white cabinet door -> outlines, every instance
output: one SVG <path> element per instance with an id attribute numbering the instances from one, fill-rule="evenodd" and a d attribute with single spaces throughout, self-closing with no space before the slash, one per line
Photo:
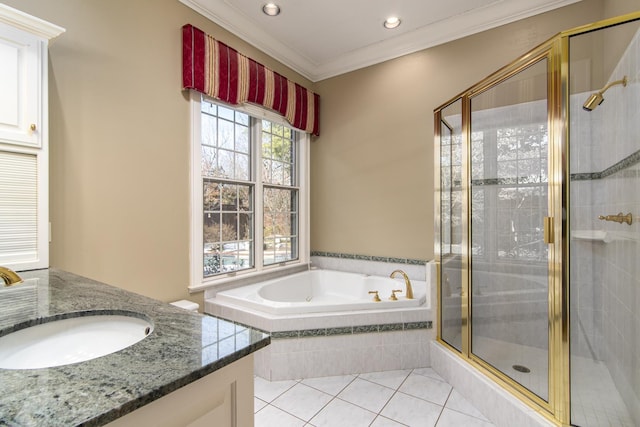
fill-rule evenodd
<path id="1" fill-rule="evenodd" d="M 40 147 L 42 142 L 41 136 L 42 118 L 41 108 L 42 104 L 42 67 L 47 65 L 42 63 L 42 52 L 44 48 L 42 40 L 34 35 L 0 22 L 0 143 L 6 143 Z"/>

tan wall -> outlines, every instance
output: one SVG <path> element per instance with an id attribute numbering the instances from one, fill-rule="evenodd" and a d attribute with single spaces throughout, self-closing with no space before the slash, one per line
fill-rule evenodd
<path id="1" fill-rule="evenodd" d="M 315 86 L 322 97 L 322 134 L 312 145 L 311 208 L 311 250 L 356 254 L 427 259 L 433 259 L 433 110 L 456 95 L 562 30 L 604 19 L 604 4 L 602 0 L 584 0 L 576 4 L 361 70 L 320 82 Z M 616 14 L 637 9 L 635 0 L 625 5 L 616 0 Z"/>
<path id="2" fill-rule="evenodd" d="M 191 23 L 282 74 L 305 85 L 310 83 L 175 0 L 7 0 L 6 4 L 66 28 L 66 32 L 50 46 L 50 181 L 52 237 L 50 265 L 165 301 L 189 298 L 202 304 L 201 295 L 188 296 L 189 247 L 189 103 L 181 89 L 181 26 Z"/>

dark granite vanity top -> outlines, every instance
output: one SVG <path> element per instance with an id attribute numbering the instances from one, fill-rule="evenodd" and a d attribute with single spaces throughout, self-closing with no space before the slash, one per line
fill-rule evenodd
<path id="1" fill-rule="evenodd" d="M 130 312 L 153 322 L 153 332 L 143 340 L 118 352 L 80 363 L 44 369 L 12 370 L 0 369 L 0 426 L 98 426 L 103 425 L 225 366 L 269 344 L 271 338 L 265 333 L 218 318 L 196 314 L 143 296 L 62 271 L 52 269 L 20 273 L 25 282 L 17 286 L 0 288 L 0 336 L 13 330 L 43 322 L 47 319 L 71 316 Z"/>

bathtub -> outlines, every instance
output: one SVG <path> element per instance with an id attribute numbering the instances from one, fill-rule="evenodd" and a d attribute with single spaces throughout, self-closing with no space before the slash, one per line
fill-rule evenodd
<path id="1" fill-rule="evenodd" d="M 436 333 L 433 327 L 436 311 L 431 305 L 435 298 L 433 283 L 429 275 L 426 281 L 411 280 L 415 299 L 407 300 L 404 295 L 405 284 L 403 279 L 327 270 L 310 270 L 255 284 L 218 292 L 205 298 L 205 313 L 224 318 L 271 333 L 271 344 L 254 354 L 254 374 L 272 381 L 374 372 L 386 370 L 412 369 L 429 366 L 429 342 L 435 338 Z M 396 302 L 388 299 L 393 289 L 401 289 Z M 382 301 L 374 303 L 370 290 L 377 290 Z M 389 272 L 402 266 L 389 266 Z"/>
<path id="2" fill-rule="evenodd" d="M 427 287 L 425 281 L 411 281 L 414 299 L 405 298 L 405 284 L 402 278 L 393 279 L 385 277 L 327 270 L 310 270 L 260 283 L 216 293 L 216 300 L 220 303 L 243 307 L 276 315 L 291 314 L 320 313 L 346 311 L 397 309 L 423 306 L 426 301 Z M 398 300 L 389 300 L 392 290 L 402 290 L 396 293 Z M 376 302 L 370 291 L 377 291 L 381 301 Z"/>

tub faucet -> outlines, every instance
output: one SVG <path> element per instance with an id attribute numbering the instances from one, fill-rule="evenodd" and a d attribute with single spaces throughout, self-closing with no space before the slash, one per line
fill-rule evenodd
<path id="1" fill-rule="evenodd" d="M 398 270 L 393 271 L 390 276 L 390 278 L 395 278 L 396 274 L 401 274 L 404 279 L 406 288 L 405 295 L 407 299 L 414 299 L 413 292 L 410 280 L 406 273 L 403 271 L 398 269 Z"/>
<path id="2" fill-rule="evenodd" d="M 19 275 L 10 269 L 5 267 L 0 267 L 0 277 L 4 282 L 5 286 L 10 286 L 21 283 L 23 281 L 22 280 Z"/>

